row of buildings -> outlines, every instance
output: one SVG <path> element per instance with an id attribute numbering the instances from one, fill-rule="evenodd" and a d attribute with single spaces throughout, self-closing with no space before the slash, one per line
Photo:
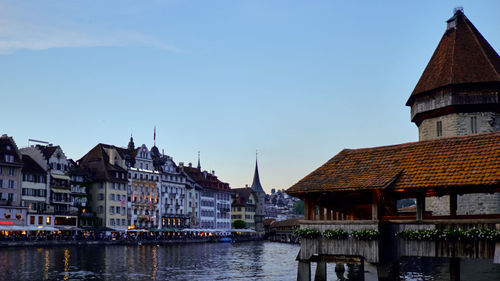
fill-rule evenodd
<path id="1" fill-rule="evenodd" d="M 43 142 L 19 149 L 12 137 L 3 134 L 0 139 L 0 226 L 25 226 L 34 227 L 40 230 L 69 230 L 92 229 L 111 231 L 125 231 L 131 229 L 164 230 L 194 229 L 226 231 L 231 229 L 234 221 L 240 219 L 246 222 L 247 227 L 263 233 L 264 205 L 265 193 L 260 183 L 257 162 L 252 187 L 230 189 L 229 184 L 218 179 L 214 171 L 209 172 L 201 169 L 199 156 L 196 168 L 191 164 L 175 163 L 172 157 L 160 152 L 155 145 L 150 149 L 144 144 L 136 148 L 132 136 L 126 147 L 99 143 L 77 161 L 68 159 L 60 146 Z"/>

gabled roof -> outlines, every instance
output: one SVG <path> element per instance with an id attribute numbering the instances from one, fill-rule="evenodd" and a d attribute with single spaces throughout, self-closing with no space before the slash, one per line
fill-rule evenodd
<path id="1" fill-rule="evenodd" d="M 411 95 L 406 105 L 411 106 L 415 97 L 433 90 L 438 90 L 451 85 L 485 83 L 500 83 L 500 57 L 491 46 L 463 13 L 461 10 L 457 10 L 452 18 L 448 20 L 448 27 L 443 36 Z"/>
<path id="2" fill-rule="evenodd" d="M 50 158 L 59 147 L 60 146 L 52 146 L 36 145 L 36 148 L 39 149 L 46 160 L 50 159 Z"/>
<path id="3" fill-rule="evenodd" d="M 5 134 L 0 137 L 0 163 L 12 164 L 17 166 L 22 165 L 23 161 L 22 163 L 21 155 L 13 138 L 8 136 Z M 13 162 L 6 162 L 5 159 L 5 154 L 11 155 L 14 156 Z"/>
<path id="4" fill-rule="evenodd" d="M 252 188 L 248 187 L 244 187 L 246 188 L 235 188 L 231 189 L 232 197 L 233 200 L 231 204 L 233 206 L 244 206 L 248 204 L 248 200 L 253 192 Z M 256 201 L 251 204 L 255 205 Z M 255 200 L 258 198 L 254 196 Z"/>
<path id="5" fill-rule="evenodd" d="M 22 157 L 23 164 L 22 173 L 29 174 L 35 174 L 42 175 L 47 173 L 47 171 L 46 171 L 28 155 L 24 154 Z"/>
<path id="6" fill-rule="evenodd" d="M 452 187 L 498 187 L 500 183 L 500 132 L 439 139 L 372 148 L 356 149 L 345 149 L 287 190 L 288 195 L 296 196 L 304 193 L 315 192 L 351 191 L 390 188 L 407 189 L 431 188 L 444 189 Z"/>
<path id="7" fill-rule="evenodd" d="M 129 181 L 125 178 L 116 178 L 116 172 L 123 173 L 127 174 L 127 170 L 117 165 L 109 163 L 109 156 L 103 148 L 112 149 L 116 149 L 118 148 L 112 145 L 102 144 L 98 144 L 79 160 L 78 163 L 82 169 L 84 169 L 90 172 L 90 178 L 95 181 L 102 181 L 125 182 Z"/>
<path id="8" fill-rule="evenodd" d="M 201 171 L 200 169 L 191 167 L 184 167 L 183 170 L 189 177 L 197 183 L 204 188 L 208 188 L 211 189 L 229 191 L 230 189 L 229 184 L 221 181 L 215 176 L 211 174 L 206 171 Z"/>

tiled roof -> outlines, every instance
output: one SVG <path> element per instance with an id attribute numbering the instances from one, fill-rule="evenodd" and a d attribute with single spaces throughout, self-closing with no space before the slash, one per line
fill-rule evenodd
<path id="1" fill-rule="evenodd" d="M 356 149 L 345 149 L 287 190 L 288 194 L 295 196 L 305 192 L 341 191 L 371 189 L 381 189 L 389 186 L 395 188 L 409 189 L 416 188 L 434 188 L 492 186 L 498 187 L 500 183 L 500 132 L 439 139 L 372 148 Z"/>
<path id="2" fill-rule="evenodd" d="M 276 221 L 272 223 L 271 223 L 270 227 L 273 228 L 284 227 L 297 226 L 299 225 L 299 221 L 305 219 L 302 217 L 300 218 L 288 219 L 280 221 Z"/>
<path id="3" fill-rule="evenodd" d="M 39 149 L 46 160 L 50 159 L 50 158 L 57 149 L 60 146 L 49 146 L 37 145 L 35 146 Z"/>
<path id="4" fill-rule="evenodd" d="M 127 170 L 117 165 L 111 164 L 109 162 L 109 157 L 103 148 L 113 149 L 117 149 L 114 146 L 105 144 L 98 144 L 79 160 L 78 162 L 81 168 L 87 170 L 90 174 L 90 178 L 95 181 L 102 181 L 125 182 L 129 181 L 125 178 L 117 178 L 115 173 L 123 173 L 127 174 Z"/>
<path id="5" fill-rule="evenodd" d="M 215 176 L 211 174 L 206 171 L 201 171 L 200 169 L 192 167 L 184 167 L 183 170 L 189 177 L 197 183 L 204 188 L 214 189 L 219 190 L 230 190 L 229 184 L 221 181 Z"/>
<path id="6" fill-rule="evenodd" d="M 244 206 L 247 204 L 248 200 L 251 195 L 253 191 L 251 187 L 247 187 L 245 188 L 235 188 L 231 189 L 232 197 L 233 200 L 231 204 L 233 206 Z M 255 204 L 255 201 L 254 203 L 251 204 Z"/>
<path id="7" fill-rule="evenodd" d="M 46 174 L 47 172 L 37 163 L 28 155 L 23 155 L 22 158 L 23 164 L 22 173 L 31 174 Z"/>
<path id="8" fill-rule="evenodd" d="M 459 9 L 449 21 L 456 21 L 456 26 L 448 28 L 444 34 L 408 101 L 406 105 L 411 106 L 414 97 L 421 94 L 448 86 L 452 85 L 478 83 L 500 83 L 500 57 L 464 14 Z"/>
<path id="9" fill-rule="evenodd" d="M 0 138 L 0 163 L 4 163 L 8 164 L 17 165 L 17 166 L 22 165 L 21 155 L 13 138 L 6 135 L 2 135 Z M 11 155 L 14 156 L 13 162 L 6 162 L 5 159 L 5 154 Z"/>

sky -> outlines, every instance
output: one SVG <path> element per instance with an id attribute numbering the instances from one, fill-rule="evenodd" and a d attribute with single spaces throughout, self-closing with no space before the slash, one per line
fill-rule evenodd
<path id="1" fill-rule="evenodd" d="M 68 158 L 79 159 L 99 142 L 125 147 L 132 133 L 136 145 L 153 146 L 153 132 L 156 125 L 156 145 L 177 162 L 195 163 L 200 150 L 202 168 L 211 171 L 233 187 L 251 186 L 257 150 L 261 184 L 265 190 L 288 188 L 345 148 L 360 148 L 418 141 L 417 127 L 410 121 L 409 109 L 405 104 L 444 32 L 455 7 L 462 6 L 465 14 L 498 53 L 500 46 L 500 1 L 242 1 L 131 1 L 79 1 L 10 1 L 0 0 L 0 106 L 2 113 L 0 133 L 14 137 L 18 147 L 26 147 L 30 138 L 60 145 Z"/>

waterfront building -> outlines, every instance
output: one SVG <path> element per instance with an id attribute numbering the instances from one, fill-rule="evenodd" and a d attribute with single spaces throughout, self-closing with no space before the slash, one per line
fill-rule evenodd
<path id="1" fill-rule="evenodd" d="M 500 222 L 500 184 L 499 180 L 500 162 L 500 133 L 498 127 L 500 80 L 500 58 L 465 16 L 459 8 L 448 22 L 447 29 L 439 45 L 410 98 L 407 104 L 412 107 L 412 120 L 419 128 L 420 142 L 359 149 L 345 149 L 287 190 L 288 194 L 303 199 L 305 204 L 305 220 L 300 221 L 300 228 L 316 229 L 320 233 L 326 230 L 347 231 L 352 235 L 343 240 L 328 239 L 319 234 L 302 237 L 301 248 L 297 259 L 299 263 L 298 280 L 310 280 L 310 261 L 316 261 L 317 265 L 315 280 L 326 280 L 326 262 L 346 262 L 350 259 L 358 257 L 378 266 L 378 277 L 382 280 L 393 280 L 398 272 L 391 272 L 388 266 L 402 257 L 420 256 L 450 258 L 450 280 L 460 280 L 460 258 L 472 258 L 493 259 L 500 263 L 500 250 L 493 240 L 477 237 L 463 239 L 435 237 L 416 241 L 396 235 L 402 231 L 444 231 L 459 232 L 466 229 L 494 229 Z M 397 207 L 398 200 L 416 198 L 416 211 L 412 213 L 402 212 Z M 438 201 L 447 198 L 437 206 L 429 203 Z M 368 240 L 369 233 L 374 235 Z"/>
<path id="2" fill-rule="evenodd" d="M 187 202 L 186 207 L 187 213 L 189 217 L 189 228 L 200 228 L 200 202 L 202 187 L 195 181 L 188 176 L 184 171 L 184 163 L 180 162 L 179 166 L 186 180 L 186 188 L 187 198 L 186 196 Z"/>
<path id="3" fill-rule="evenodd" d="M 211 173 L 201 170 L 201 166 L 199 164 L 195 169 L 191 164 L 187 167 L 184 167 L 184 172 L 194 181 L 202 187 L 200 194 L 200 228 L 206 229 L 231 230 L 231 196 L 229 184 L 221 181 L 215 175 L 215 170 Z"/>
<path id="4" fill-rule="evenodd" d="M 265 199 L 266 195 L 264 191 L 260 182 L 260 178 L 259 176 L 257 159 L 256 159 L 254 175 L 253 181 L 251 187 L 255 194 L 257 198 L 257 202 L 255 208 L 255 231 L 261 235 L 265 234 L 264 233 L 264 227 L 263 223 L 265 216 Z"/>
<path id="5" fill-rule="evenodd" d="M 231 194 L 232 198 L 231 205 L 231 221 L 233 225 L 236 220 L 241 220 L 245 222 L 247 228 L 256 229 L 255 220 L 255 214 L 257 202 L 257 196 L 254 190 L 248 186 L 243 188 L 235 188 L 231 189 Z"/>
<path id="6" fill-rule="evenodd" d="M 90 173 L 86 170 L 78 166 L 73 160 L 69 159 L 70 190 L 71 192 L 70 205 L 73 210 L 78 213 L 78 226 L 92 227 L 97 226 L 97 220 L 96 216 L 92 213 L 88 207 L 88 204 L 90 193 L 89 193 L 92 182 L 91 183 Z"/>
<path id="7" fill-rule="evenodd" d="M 127 174 L 127 167 L 125 161 L 126 154 L 120 153 L 120 149 L 112 145 L 104 144 L 100 143 L 93 148 L 77 162 L 80 167 L 88 171 L 91 179 L 89 204 L 90 210 L 96 214 L 97 220 L 97 225 L 101 228 L 118 230 L 123 231 L 127 231 L 127 187 L 128 183 Z"/>
<path id="8" fill-rule="evenodd" d="M 60 229 L 71 230 L 75 230 L 78 225 L 78 208 L 71 208 L 71 197 L 69 169 L 69 161 L 66 157 L 61 147 L 57 145 L 47 144 L 49 145 L 38 145 L 22 148 L 21 151 L 23 155 L 27 155 L 41 167 L 46 170 L 47 179 L 46 198 L 45 210 L 39 207 L 44 206 L 40 204 L 36 214 L 44 214 L 53 221 L 49 225 L 54 226 Z"/>
<path id="9" fill-rule="evenodd" d="M 150 152 L 145 144 L 135 149 L 133 139 L 131 136 L 127 149 L 119 149 L 126 157 L 126 164 L 128 171 L 128 184 L 127 191 L 128 195 L 127 199 L 128 209 L 127 219 L 128 225 L 132 228 L 140 228 L 147 229 L 159 227 L 161 218 L 159 206 L 159 190 L 161 186 L 160 173 L 153 165 L 153 159 Z"/>
<path id="10" fill-rule="evenodd" d="M 24 154 L 26 155 L 22 155 L 23 166 L 22 171 L 22 206 L 27 207 L 29 213 L 41 213 L 45 211 L 49 202 L 47 194 L 47 170 L 45 161 L 41 161 L 38 163 L 32 159 L 30 155 Z"/>
<path id="11" fill-rule="evenodd" d="M 161 197 L 163 209 L 162 210 L 162 224 L 164 228 L 175 229 L 179 229 L 189 227 L 191 213 L 186 206 L 187 200 L 186 177 L 180 168 L 174 163 L 173 158 L 167 155 L 162 155 L 160 165 L 162 173 L 161 182 Z"/>
<path id="12" fill-rule="evenodd" d="M 0 224 L 7 225 L 24 225 L 26 221 L 27 208 L 21 207 L 21 195 L 22 173 L 23 162 L 22 161 L 22 156 L 13 138 L 5 134 L 0 137 Z"/>

